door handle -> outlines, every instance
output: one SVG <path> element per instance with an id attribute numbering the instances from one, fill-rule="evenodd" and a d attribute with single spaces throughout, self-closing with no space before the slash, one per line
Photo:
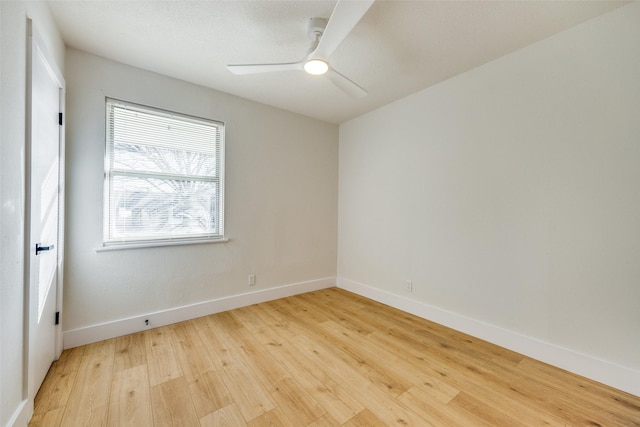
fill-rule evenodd
<path id="1" fill-rule="evenodd" d="M 48 246 L 42 246 L 38 243 L 36 243 L 35 250 L 36 257 L 40 252 L 47 251 L 54 249 L 54 245 L 52 244 Z"/>

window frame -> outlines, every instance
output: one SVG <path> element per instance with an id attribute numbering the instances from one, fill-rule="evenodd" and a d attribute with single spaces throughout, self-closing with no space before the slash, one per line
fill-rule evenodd
<path id="1" fill-rule="evenodd" d="M 103 199 L 103 224 L 102 247 L 95 250 L 102 251 L 150 247 L 223 242 L 229 241 L 224 235 L 225 163 L 225 123 L 221 121 L 182 113 L 105 96 L 105 137 Z M 189 178 L 202 182 L 216 182 L 218 190 L 216 215 L 217 233 L 206 233 L 175 235 L 163 235 L 156 237 L 135 237 L 111 238 L 110 232 L 112 180 L 115 176 L 123 176 L 169 180 L 184 180 Z M 113 127 L 111 121 L 113 106 L 119 105 L 127 108 L 162 117 L 206 124 L 216 127 L 219 134 L 217 139 L 216 162 L 217 176 L 207 175 L 196 175 L 192 176 L 158 172 L 131 171 L 119 170 L 111 168 L 113 137 Z"/>

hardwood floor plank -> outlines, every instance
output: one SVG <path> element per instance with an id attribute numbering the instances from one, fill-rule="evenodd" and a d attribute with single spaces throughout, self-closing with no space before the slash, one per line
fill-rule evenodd
<path id="1" fill-rule="evenodd" d="M 253 307 L 249 306 L 233 310 L 230 314 L 235 318 L 237 322 L 241 324 L 244 329 L 251 331 L 258 329 L 264 325 L 261 319 L 257 316 Z"/>
<path id="2" fill-rule="evenodd" d="M 283 323 L 285 322 L 300 326 L 302 328 L 315 328 L 318 324 L 328 320 L 329 319 L 317 310 L 314 310 L 315 315 L 308 315 L 308 312 L 303 304 L 302 298 L 297 298 L 293 300 L 288 299 L 282 300 L 271 301 L 271 306 L 274 308 L 274 312 L 278 314 Z M 298 329 L 297 333 L 302 333 L 302 331 Z"/>
<path id="3" fill-rule="evenodd" d="M 342 425 L 346 427 L 374 427 L 378 426 L 383 427 L 388 425 L 378 418 L 368 409 L 364 409 L 359 413 Z"/>
<path id="4" fill-rule="evenodd" d="M 557 424 L 558 420 L 553 414 L 542 412 L 538 409 L 520 403 L 520 396 L 513 388 L 513 383 L 524 387 L 525 381 L 521 377 L 507 375 L 506 369 L 499 372 L 488 370 L 486 367 L 491 361 L 474 364 L 466 364 L 460 361 L 454 356 L 442 358 L 439 351 L 434 355 L 426 349 L 416 352 L 416 345 L 405 347 L 406 339 L 398 340 L 393 337 L 376 333 L 372 340 L 379 339 L 387 348 L 397 344 L 399 352 L 412 356 L 407 361 L 418 369 L 422 385 L 428 387 L 432 386 L 435 380 L 439 380 L 448 386 L 448 391 L 461 390 L 476 396 L 485 403 L 494 404 L 499 407 L 508 404 L 519 409 L 521 418 L 536 424 L 542 422 L 550 424 Z M 534 399 L 536 395 L 545 396 L 545 390 L 537 388 L 530 398 Z M 490 386 L 494 392 L 488 394 L 483 391 Z M 421 377 L 428 374 L 427 378 Z M 446 398 L 446 394 L 440 396 Z"/>
<path id="5" fill-rule="evenodd" d="M 291 308 L 294 312 L 296 318 L 307 319 L 311 322 L 318 324 L 328 320 L 330 320 L 330 318 L 316 308 L 321 306 L 314 301 L 313 300 L 312 292 L 307 294 L 300 294 L 284 300 L 291 302 Z M 311 302 L 308 301 L 307 296 L 310 296 Z"/>
<path id="6" fill-rule="evenodd" d="M 374 352 L 362 343 L 367 339 L 360 339 L 356 334 L 352 334 L 350 330 L 343 328 L 332 321 L 322 323 L 321 328 L 326 334 L 322 337 L 329 342 L 352 360 L 357 365 L 359 370 L 383 390 L 393 396 L 398 396 L 413 385 L 409 379 L 399 375 L 393 366 L 393 361 L 387 361 L 382 357 L 378 357 L 378 352 Z"/>
<path id="7" fill-rule="evenodd" d="M 58 361 L 54 362 L 51 367 L 44 380 L 42 385 L 35 398 L 35 404 L 34 415 L 43 414 L 58 408 L 64 408 L 68 400 L 79 369 L 80 364 L 85 351 L 85 347 L 78 347 L 72 349 L 66 350 L 62 353 Z"/>
<path id="8" fill-rule="evenodd" d="M 138 426 L 153 425 L 153 418 L 151 408 L 149 404 L 150 398 L 149 380 L 146 365 L 138 365 L 128 369 L 119 371 L 114 373 L 111 391 L 108 422 L 109 427 L 126 426 L 136 427 Z"/>
<path id="9" fill-rule="evenodd" d="M 267 361 L 249 360 L 249 364 L 245 363 L 247 356 L 241 347 L 226 330 L 228 326 L 228 320 L 216 315 L 208 317 L 209 327 L 201 330 L 201 337 L 204 333 L 208 342 L 216 350 L 218 361 L 215 365 L 220 366 L 217 370 L 246 422 L 269 411 L 276 406 L 268 394 L 274 390 L 275 384 L 272 380 L 270 374 L 251 369 L 251 366 L 268 364 L 270 366 L 275 366 Z M 263 359 L 261 354 L 259 358 Z"/>
<path id="10" fill-rule="evenodd" d="M 275 391 L 271 394 L 275 402 L 292 424 L 302 425 L 306 425 L 314 421 L 326 412 L 310 394 L 294 380 L 290 378 L 283 378 L 276 386 Z"/>
<path id="11" fill-rule="evenodd" d="M 65 407 L 59 407 L 43 413 L 35 414 L 29 424 L 29 426 L 34 427 L 57 427 L 61 425 L 62 420 L 64 413 Z"/>
<path id="12" fill-rule="evenodd" d="M 201 418 L 215 411 L 233 403 L 233 399 L 230 393 L 224 383 L 221 375 L 215 371 L 208 371 L 196 378 L 189 386 L 190 394 L 198 417 Z"/>
<path id="13" fill-rule="evenodd" d="M 144 343 L 144 333 L 136 333 L 116 338 L 115 347 L 114 372 L 117 372 L 141 365 L 147 365 L 146 354 Z"/>
<path id="14" fill-rule="evenodd" d="M 54 363 L 35 401 L 34 416 L 29 426 L 102 426 L 109 425 L 180 426 L 281 426 L 294 427 L 377 426 L 425 426 L 564 425 L 640 426 L 640 398 L 578 376 L 335 287 L 246 307 L 65 351 L 58 362 Z"/>
<path id="15" fill-rule="evenodd" d="M 269 395 L 253 378 L 246 369 L 232 367 L 224 371 L 223 380 L 233 397 L 233 399 L 243 416 L 245 421 L 249 421 L 275 408 L 275 404 Z"/>
<path id="16" fill-rule="evenodd" d="M 340 305 L 348 312 L 355 313 L 361 309 L 369 307 L 381 308 L 387 306 L 372 300 L 360 296 L 351 292 L 337 288 L 331 288 L 329 289 L 324 289 L 309 293 L 307 293 L 317 299 L 319 304 L 321 303 L 327 305 Z"/>
<path id="17" fill-rule="evenodd" d="M 593 407 L 598 416 L 605 414 L 616 418 L 621 425 L 628 425 L 626 420 L 635 417 L 640 417 L 640 403 L 637 398 L 630 394 L 619 391 L 571 373 L 564 371 L 562 377 L 557 376 L 558 369 L 547 364 L 526 357 L 520 363 L 517 369 L 524 376 L 532 376 L 539 382 L 548 386 L 562 393 L 568 388 L 574 391 L 570 394 L 579 402 L 580 412 L 583 412 L 582 405 Z M 640 418 L 636 424 L 640 425 Z"/>
<path id="18" fill-rule="evenodd" d="M 514 356 L 522 356 L 508 350 L 479 339 L 418 317 L 408 313 L 402 313 L 398 315 L 398 311 L 382 304 L 378 304 L 377 308 L 366 307 L 359 311 L 359 315 L 375 326 L 378 331 L 389 330 L 406 333 L 413 339 L 427 346 L 447 352 L 451 349 L 465 356 L 469 355 L 482 360 L 487 360 L 493 357 Z"/>
<path id="19" fill-rule="evenodd" d="M 390 394 L 373 379 L 369 376 L 367 371 L 363 371 L 336 355 L 336 351 L 331 349 L 333 347 L 322 344 L 303 336 L 298 336 L 296 340 L 312 359 L 323 365 L 325 370 L 331 378 L 338 382 L 367 409 L 371 411 L 379 418 L 390 425 L 421 425 L 418 417 Z"/>
<path id="20" fill-rule="evenodd" d="M 219 372 L 236 405 L 244 417 L 245 421 L 249 421 L 275 408 L 276 406 L 269 394 L 255 379 L 250 370 L 240 361 L 236 361 L 223 367 Z"/>
<path id="21" fill-rule="evenodd" d="M 169 327 L 165 327 L 143 332 L 148 366 L 149 380 L 152 387 L 167 381 L 181 377 L 182 373 L 174 348 L 171 330 Z"/>
<path id="22" fill-rule="evenodd" d="M 183 377 L 172 379 L 151 387 L 151 405 L 153 416 L 154 426 L 160 427 L 165 426 L 173 426 L 177 427 L 196 426 L 199 422 L 196 412 L 191 400 L 187 382 Z"/>
<path id="23" fill-rule="evenodd" d="M 343 425 L 343 423 L 340 423 L 333 418 L 329 413 L 326 413 L 312 423 L 307 426 L 310 427 L 338 427 Z"/>
<path id="24" fill-rule="evenodd" d="M 293 316 L 283 316 L 283 313 L 276 310 L 277 306 L 272 301 L 256 306 L 255 309 L 257 314 L 263 322 L 277 332 L 282 338 L 287 339 L 305 333 L 304 325 Z"/>
<path id="25" fill-rule="evenodd" d="M 291 421 L 291 419 L 285 415 L 285 411 L 278 407 L 277 407 L 272 410 L 254 419 L 247 423 L 247 427 L 294 427 L 307 425 L 300 422 Z"/>
<path id="26" fill-rule="evenodd" d="M 245 364 L 250 368 L 252 372 L 256 372 L 256 378 L 262 385 L 265 390 L 273 391 L 277 383 L 284 378 L 288 376 L 287 368 L 280 363 L 270 352 L 255 339 L 255 335 L 249 333 L 243 328 L 239 328 L 232 333 L 233 340 L 241 351 L 241 357 Z"/>
<path id="27" fill-rule="evenodd" d="M 115 347 L 115 340 L 108 340 L 86 345 L 68 401 L 61 425 L 66 426 L 77 426 L 82 425 L 103 426 L 107 424 L 109 401 L 113 375 L 113 366 Z"/>
<path id="28" fill-rule="evenodd" d="M 202 346 L 201 350 L 207 354 L 212 364 L 212 370 L 218 370 L 223 368 L 228 364 L 233 362 L 234 358 L 229 356 L 228 344 L 224 339 L 220 340 L 216 338 L 216 333 L 218 326 L 213 322 L 214 316 L 208 316 L 201 318 L 197 325 L 196 332 L 200 339 Z"/>
<path id="29" fill-rule="evenodd" d="M 235 404 L 232 403 L 200 419 L 200 427 L 241 427 L 247 425 L 242 415 Z"/>
<path id="30" fill-rule="evenodd" d="M 375 327 L 355 313 L 348 312 L 348 308 L 352 306 L 348 304 L 341 304 L 339 300 L 335 300 L 328 304 L 318 304 L 314 306 L 314 300 L 316 296 L 307 294 L 297 297 L 301 300 L 301 304 L 309 310 L 313 309 L 317 312 L 321 312 L 330 320 L 358 334 L 366 335 L 374 331 Z"/>
<path id="31" fill-rule="evenodd" d="M 201 350 L 203 345 L 201 340 L 193 323 L 186 322 L 182 322 L 170 326 L 171 336 L 176 359 L 185 378 L 188 383 L 194 382 L 198 377 L 214 368 L 214 364 L 210 359 L 207 353 Z"/>
<path id="32" fill-rule="evenodd" d="M 287 365 L 289 374 L 308 392 L 313 394 L 316 400 L 338 421 L 344 422 L 365 408 L 355 399 L 339 384 L 327 375 L 323 366 L 308 358 L 294 343 L 278 344 L 279 336 L 267 327 L 263 327 L 260 331 L 255 331 L 262 337 L 267 337 L 268 344 L 264 346 L 265 350 L 271 354 L 275 359 L 288 361 Z"/>
<path id="33" fill-rule="evenodd" d="M 477 419 L 469 417 L 459 411 L 454 410 L 440 399 L 436 399 L 422 387 L 416 386 L 399 396 L 398 400 L 419 415 L 424 421 L 425 425 L 440 426 L 471 426 L 479 424 Z"/>
<path id="34" fill-rule="evenodd" d="M 436 400 L 443 404 L 448 403 L 461 391 L 436 377 L 430 377 L 432 378 L 422 379 L 419 384 L 414 386 L 409 390 L 419 390 L 422 397 L 429 400 Z"/>
<path id="35" fill-rule="evenodd" d="M 594 413 L 586 406 L 575 403 L 581 399 L 579 390 L 574 390 L 574 393 L 558 392 L 541 382 L 536 378 L 526 376 L 510 365 L 500 365 L 492 361 L 477 372 L 472 372 L 469 376 L 474 386 L 466 388 L 467 392 L 475 395 L 480 387 L 490 386 L 496 399 L 500 396 L 505 396 L 512 408 L 519 408 L 523 419 L 528 414 L 542 418 L 549 424 L 559 425 L 563 422 L 580 425 L 587 423 L 589 415 Z M 482 396 L 485 400 L 494 397 L 492 396 Z"/>
<path id="36" fill-rule="evenodd" d="M 538 424 L 529 424 L 519 419 L 516 415 L 512 417 L 502 412 L 500 407 L 491 406 L 487 405 L 475 396 L 472 396 L 464 392 L 460 392 L 447 406 L 457 409 L 456 411 L 468 414 L 470 418 L 475 420 L 474 424 L 482 423 L 491 426 L 520 426 L 524 427 Z"/>
<path id="37" fill-rule="evenodd" d="M 417 413 L 398 399 L 389 399 L 387 394 L 382 392 L 373 386 L 361 390 L 363 403 L 367 409 L 371 412 L 386 425 L 391 426 L 423 426 L 427 425 L 424 419 L 420 417 Z"/>
<path id="38" fill-rule="evenodd" d="M 407 340 L 398 338 L 390 333 L 384 334 L 376 332 L 370 336 L 370 341 L 379 342 L 384 349 L 393 349 L 395 353 L 405 355 L 406 362 L 413 366 L 421 383 L 411 390 L 413 394 L 419 392 L 424 400 L 429 396 L 442 402 L 447 403 L 458 394 L 460 390 L 464 390 L 476 396 L 480 396 L 482 400 L 492 400 L 497 407 L 507 403 L 520 410 L 520 418 L 536 424 L 543 423 L 558 424 L 558 420 L 552 416 L 522 405 L 515 399 L 509 383 L 497 384 L 492 384 L 496 393 L 487 394 L 483 392 L 489 383 L 494 381 L 489 373 L 473 365 L 467 365 L 458 361 L 455 357 L 442 358 L 437 355 L 441 350 L 437 350 L 435 358 L 424 345 L 409 344 Z M 483 362 L 475 365 L 486 366 L 486 362 Z M 402 366 L 402 362 L 397 364 Z"/>

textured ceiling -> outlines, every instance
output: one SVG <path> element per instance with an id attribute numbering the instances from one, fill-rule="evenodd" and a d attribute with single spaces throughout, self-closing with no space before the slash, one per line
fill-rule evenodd
<path id="1" fill-rule="evenodd" d="M 312 17 L 330 17 L 336 1 L 249 1 L 162 1 L 152 0 L 72 1 L 59 0 L 49 2 L 52 13 L 68 46 L 134 66 L 208 87 L 333 123 L 340 123 L 468 70 L 625 4 L 617 1 L 480 1 L 377 1 L 331 57 L 332 65 L 368 91 L 369 95 L 362 99 L 351 98 L 324 78 L 297 71 L 239 76 L 227 71 L 226 64 L 288 62 L 300 60 L 309 48 L 307 20 Z"/>

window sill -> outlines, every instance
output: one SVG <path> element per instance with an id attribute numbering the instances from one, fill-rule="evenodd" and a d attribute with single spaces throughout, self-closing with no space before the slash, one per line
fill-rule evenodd
<path id="1" fill-rule="evenodd" d="M 132 243 L 112 244 L 96 248 L 95 251 L 99 253 L 104 252 L 124 250 L 172 246 L 177 246 L 214 243 L 224 243 L 229 242 L 230 238 L 220 238 L 216 239 L 200 239 L 186 240 L 166 241 L 146 242 Z"/>

